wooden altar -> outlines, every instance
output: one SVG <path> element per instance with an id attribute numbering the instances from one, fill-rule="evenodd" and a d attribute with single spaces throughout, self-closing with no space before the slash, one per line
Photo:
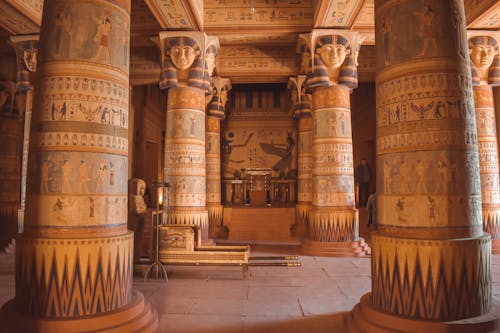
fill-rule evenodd
<path id="1" fill-rule="evenodd" d="M 241 170 L 240 179 L 224 179 L 224 214 L 223 218 L 224 224 L 229 230 L 228 240 L 233 240 L 254 242 L 255 241 L 268 241 L 287 242 L 291 241 L 291 229 L 295 222 L 296 180 L 280 178 L 276 172 L 269 168 L 249 168 Z"/>

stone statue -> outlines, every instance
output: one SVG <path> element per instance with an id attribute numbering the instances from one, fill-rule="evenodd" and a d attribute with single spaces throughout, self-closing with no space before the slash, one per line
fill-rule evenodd
<path id="1" fill-rule="evenodd" d="M 143 240 L 145 218 L 147 211 L 147 206 L 144 198 L 146 187 L 144 180 L 136 178 L 134 178 L 129 181 L 129 207 L 128 222 L 130 230 L 134 231 L 134 262 L 139 262 L 141 251 L 141 244 Z"/>

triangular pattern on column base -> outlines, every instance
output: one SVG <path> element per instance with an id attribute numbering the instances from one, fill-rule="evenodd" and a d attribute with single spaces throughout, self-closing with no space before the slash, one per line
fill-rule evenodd
<path id="1" fill-rule="evenodd" d="M 301 251 L 304 255 L 319 256 L 334 257 L 360 257 L 368 255 L 371 255 L 371 250 L 367 243 L 365 242 L 363 238 L 359 238 L 357 241 L 341 242 L 320 242 L 314 241 L 307 239 L 302 242 L 302 246 Z"/>
<path id="2" fill-rule="evenodd" d="M 491 240 L 492 248 L 492 254 L 500 254 L 500 239 L 493 239 Z"/>
<path id="3" fill-rule="evenodd" d="M 105 314 L 92 316 L 84 316 L 73 319 L 53 319 L 24 315 L 17 312 L 15 308 L 15 299 L 11 300 L 4 305 L 0 311 L 0 326 L 5 332 L 28 333 L 46 333 L 63 332 L 67 333 L 80 332 L 93 332 L 108 333 L 131 332 L 151 333 L 155 332 L 158 326 L 158 313 L 144 297 L 140 292 L 134 291 L 132 301 L 127 305 L 118 310 L 110 312 Z"/>
<path id="4" fill-rule="evenodd" d="M 485 315 L 478 317 L 455 321 L 445 322 L 420 320 L 410 319 L 392 314 L 378 309 L 374 307 L 371 301 L 371 293 L 367 293 L 361 297 L 360 303 L 358 303 L 350 313 L 346 314 L 345 319 L 348 333 L 385 333 L 389 332 L 400 333 L 420 333 L 424 332 L 441 333 L 474 333 L 479 332 L 483 333 L 496 331 L 500 326 L 500 303 L 494 303 L 489 313 Z"/>

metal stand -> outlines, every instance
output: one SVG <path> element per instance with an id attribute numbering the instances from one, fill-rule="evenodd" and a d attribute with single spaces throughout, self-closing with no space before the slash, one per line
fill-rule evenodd
<path id="1" fill-rule="evenodd" d="M 161 263 L 159 259 L 159 234 L 160 236 L 159 228 L 161 224 L 160 219 L 161 213 L 159 205 L 159 200 L 157 200 L 157 207 L 156 211 L 153 211 L 152 216 L 153 232 L 153 236 L 155 240 L 155 259 L 153 263 L 149 266 L 145 274 L 144 279 L 146 281 L 150 272 L 151 272 L 155 279 L 159 279 L 162 278 L 162 274 L 165 278 L 165 282 L 168 282 L 168 278 L 166 269 L 164 264 Z M 169 185 L 162 182 L 153 182 L 153 186 L 163 190 L 163 188 L 167 189 Z M 168 211 L 168 191 L 165 191 L 167 195 L 167 200 L 165 200 L 166 206 Z"/>

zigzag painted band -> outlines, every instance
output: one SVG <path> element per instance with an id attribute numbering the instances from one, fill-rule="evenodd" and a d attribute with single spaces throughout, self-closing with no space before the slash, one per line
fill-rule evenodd
<path id="1" fill-rule="evenodd" d="M 18 311 L 37 316 L 53 318 L 69 318 L 100 314 L 119 309 L 130 302 L 132 295 L 133 261 L 133 233 L 129 231 L 121 236 L 113 237 L 52 239 L 48 238 L 20 238 L 16 240 L 16 300 Z"/>
<path id="2" fill-rule="evenodd" d="M 478 316 L 486 313 L 489 309 L 491 304 L 491 277 L 489 273 L 491 264 L 491 242 L 489 234 L 477 238 L 438 240 L 425 240 L 389 237 L 373 232 L 372 237 L 372 300 L 374 305 L 386 311 L 399 315 L 416 319 L 448 321 Z"/>

